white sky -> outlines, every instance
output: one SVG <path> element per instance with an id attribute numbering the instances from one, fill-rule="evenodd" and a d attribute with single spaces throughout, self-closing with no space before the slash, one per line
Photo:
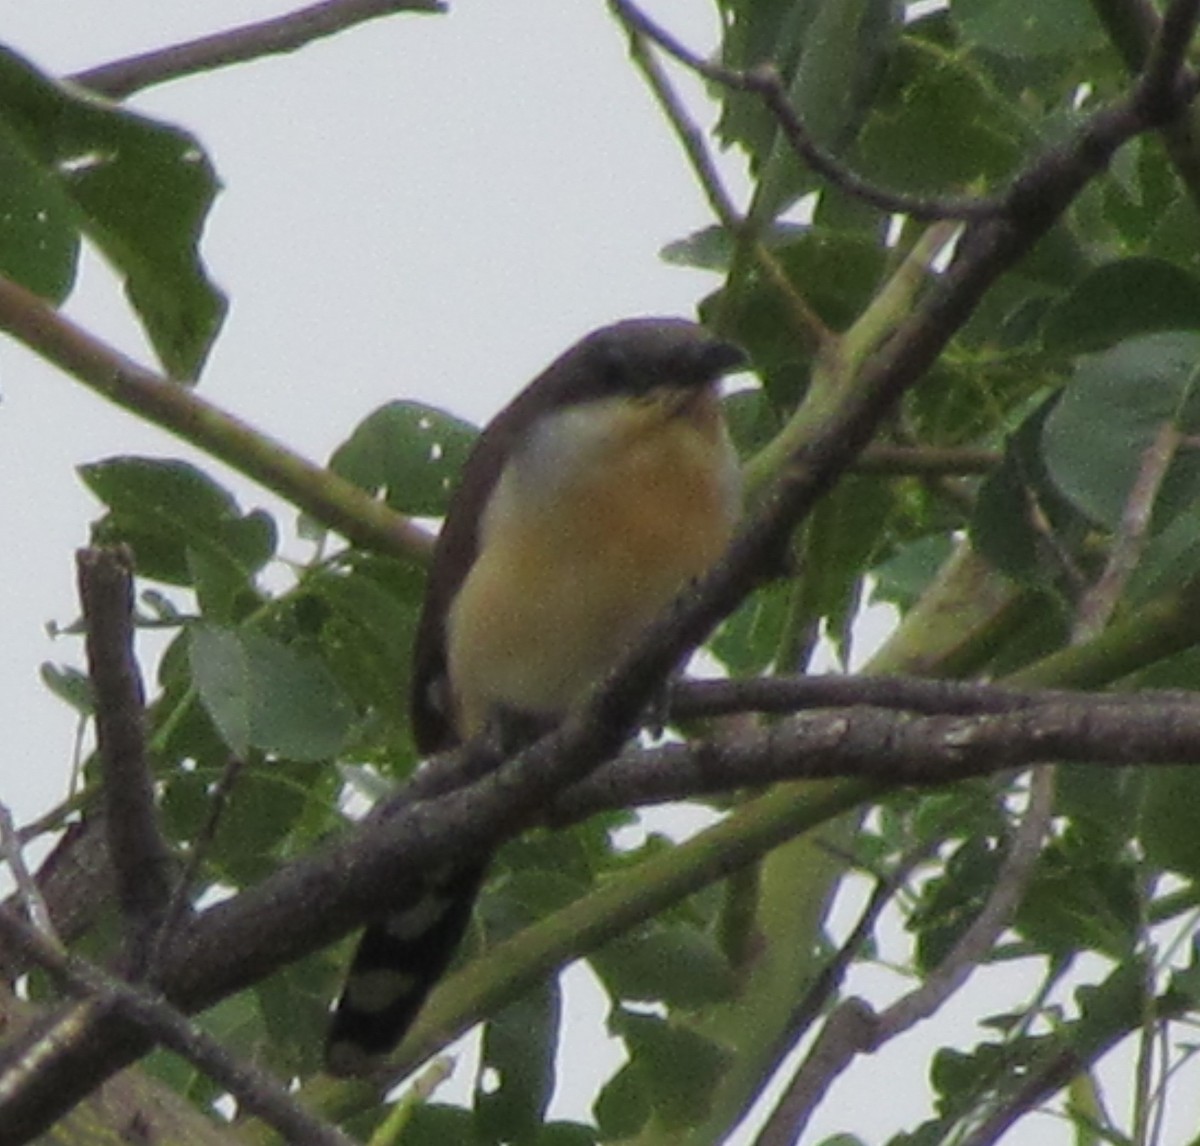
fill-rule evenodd
<path id="1" fill-rule="evenodd" d="M 151 89 L 133 105 L 196 133 L 226 184 L 203 241 L 210 272 L 232 297 L 229 318 L 202 380 L 202 393 L 316 460 L 323 460 L 365 413 L 397 396 L 417 397 L 483 420 L 568 344 L 594 326 L 637 313 L 689 313 L 714 279 L 660 263 L 661 245 L 711 221 L 683 159 L 636 74 L 601 0 L 457 0 L 452 16 L 382 19 L 295 53 Z M 40 686 L 37 667 L 46 659 L 80 664 L 77 640 L 49 641 L 43 625 L 76 617 L 72 556 L 98 509 L 74 475 L 74 465 L 121 453 L 197 457 L 187 447 L 117 410 L 7 341 L 0 341 L 0 523 L 8 548 L 0 573 L 5 752 L 0 758 L 0 797 L 25 821 L 63 796 L 75 736 L 72 714 Z M 296 7 L 262 0 L 0 0 L 4 42 L 58 74 Z M 928 1038 L 875 1065 L 873 1085 L 854 1071 L 805 1141 L 846 1128 L 877 1141 L 901 1108 L 914 1120 L 926 1110 L 925 1062 Z M 147 362 L 144 345 L 111 278 L 92 261 L 70 310 L 91 329 Z M 716 34 L 710 4 L 648 4 L 693 46 L 706 47 Z M 244 505 L 276 505 L 264 492 L 206 460 L 204 466 L 237 488 Z M 960 1031 L 986 1004 L 987 984 L 955 1006 Z M 1064 1128 L 1044 1137 L 1025 1124 L 1020 1141 L 1065 1141 Z M 583 1050 L 597 1065 L 610 1049 Z"/>

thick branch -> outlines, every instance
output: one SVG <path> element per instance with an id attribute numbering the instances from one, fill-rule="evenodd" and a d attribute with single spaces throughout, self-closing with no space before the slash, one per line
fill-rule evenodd
<path id="1" fill-rule="evenodd" d="M 72 81 L 92 91 L 120 101 L 139 90 L 174 79 L 270 55 L 293 51 L 315 40 L 337 33 L 361 22 L 402 12 L 438 13 L 446 10 L 441 0 L 328 0 L 278 17 L 235 28 L 95 67 L 70 77 Z"/>
<path id="2" fill-rule="evenodd" d="M 883 778 L 890 783 L 933 782 L 1055 758 L 1111 763 L 1200 761 L 1200 703 L 1098 704 L 1094 698 L 1078 705 L 1053 704 L 1005 715 L 977 717 L 914 717 L 867 709 L 803 715 L 736 745 L 673 746 L 650 752 L 629 752 L 556 801 L 562 819 L 700 789 L 712 791 L 788 777 L 845 773 Z M 201 1008 L 342 935 L 381 909 L 380 888 L 400 898 L 411 893 L 413 875 L 470 852 L 487 850 L 537 819 L 544 804 L 543 785 L 559 751 L 551 738 L 472 787 L 377 818 L 352 838 L 286 867 L 257 886 L 204 912 L 186 925 L 163 959 L 162 985 L 169 998 L 184 1011 Z M 21 1140 L 9 1126 L 29 1132 L 40 1112 L 60 1109 L 64 1091 L 78 1094 L 149 1046 L 140 1031 L 109 1017 L 54 1070 L 38 1076 L 36 1087 L 0 1106 L 0 1142 Z M 729 874 L 727 861 L 712 877 Z"/>
<path id="3" fill-rule="evenodd" d="M 134 652 L 132 555 L 125 549 L 83 549 L 77 553 L 78 588 L 86 627 L 86 649 L 94 698 L 98 752 L 103 774 L 103 790 L 110 857 L 115 871 L 117 897 L 126 927 L 126 956 L 129 969 L 139 974 L 144 970 L 150 944 L 161 925 L 170 896 L 172 856 L 159 825 L 145 736 L 144 691 Z"/>
<path id="4" fill-rule="evenodd" d="M 624 753 L 563 794 L 552 805 L 555 823 L 572 822 L 602 810 L 665 802 L 786 780 L 850 777 L 876 780 L 889 785 L 933 785 L 1055 761 L 1110 767 L 1200 762 L 1200 701 L 1104 704 L 1098 696 L 1082 703 L 1052 703 L 1010 713 L 980 716 L 913 716 L 869 708 L 802 714 L 768 729 L 743 733 L 731 741 L 665 746 L 653 750 Z"/>
<path id="5" fill-rule="evenodd" d="M 194 391 L 146 369 L 70 321 L 27 289 L 0 275 L 0 328 L 54 365 L 115 404 L 189 442 L 276 493 L 318 521 L 358 545 L 385 553 L 425 559 L 433 546 L 429 533 L 335 474 L 312 463 L 201 397 Z"/>

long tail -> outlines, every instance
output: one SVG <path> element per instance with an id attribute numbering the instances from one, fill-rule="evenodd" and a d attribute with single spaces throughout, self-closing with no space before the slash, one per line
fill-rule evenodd
<path id="1" fill-rule="evenodd" d="M 426 998 L 447 969 L 470 920 L 472 908 L 487 867 L 480 865 L 454 871 L 448 879 L 426 887 L 418 900 L 369 925 L 362 936 L 332 1018 L 325 1049 L 326 1070 L 337 1076 L 368 1074 L 397 1045 L 417 1015 Z"/>

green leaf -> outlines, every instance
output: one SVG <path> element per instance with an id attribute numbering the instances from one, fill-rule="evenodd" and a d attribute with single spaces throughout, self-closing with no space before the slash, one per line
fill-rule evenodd
<path id="1" fill-rule="evenodd" d="M 82 716 L 91 716 L 94 712 L 95 706 L 89 677 L 84 673 L 70 666 L 59 666 L 45 661 L 40 668 L 40 675 L 43 682 L 50 691 L 73 708 Z"/>
<path id="2" fill-rule="evenodd" d="M 1002 464 L 982 482 L 969 526 L 973 546 L 994 567 L 1020 584 L 1044 588 L 1061 574 L 1060 554 L 1049 550 L 1046 529 L 1050 529 L 1060 550 L 1069 552 L 1083 543 L 1091 524 L 1054 485 L 1042 456 L 1042 442 L 1046 424 L 1061 397 L 1055 393 L 1033 412 L 1007 439 Z"/>
<path id="3" fill-rule="evenodd" d="M 227 303 L 207 278 L 196 250 L 201 232 L 218 187 L 214 172 L 196 140 L 188 134 L 58 85 L 7 48 L 0 48 L 0 218 L 0 267 L 49 299 L 60 302 L 73 282 L 79 233 L 87 234 L 124 279 L 126 292 L 168 374 L 183 379 L 196 378 L 220 326 Z M 36 266 L 39 251 L 45 262 Z"/>
<path id="4" fill-rule="evenodd" d="M 983 74 L 958 55 L 909 38 L 896 53 L 885 84 L 887 92 L 881 97 L 859 140 L 862 172 L 882 184 L 916 193 L 947 193 L 978 183 L 991 186 L 1005 179 L 1020 161 L 1031 133 L 1012 106 L 1000 99 Z"/>
<path id="5" fill-rule="evenodd" d="M 1070 832 L 1048 845 L 1039 860 L 1035 873 L 1015 919 L 1016 928 L 1040 950 L 1062 960 L 1083 949 L 1095 950 L 1118 961 L 1131 957 L 1138 937 L 1139 924 L 1136 873 L 1131 862 L 1122 862 L 1120 852 L 1095 853 L 1094 838 Z"/>
<path id="6" fill-rule="evenodd" d="M 1200 570 L 1200 506 L 1188 506 L 1164 528 L 1150 537 L 1143 551 L 1140 562 L 1130 578 L 1127 589 L 1127 600 L 1133 604 L 1144 603 L 1165 592 L 1179 588 L 1192 581 Z"/>
<path id="7" fill-rule="evenodd" d="M 955 0 L 951 11 L 966 40 L 974 45 L 1002 55 L 1021 57 L 1067 54 L 1076 56 L 1103 41 L 1103 31 L 1088 0 L 1053 0 L 1052 4 L 1041 0 Z"/>
<path id="8" fill-rule="evenodd" d="M 918 601 L 953 552 L 953 542 L 948 536 L 939 534 L 921 538 L 900 548 L 887 560 L 872 570 L 873 589 L 871 600 L 894 603 L 899 609 L 908 609 Z"/>
<path id="9" fill-rule="evenodd" d="M 490 1141 L 529 1141 L 536 1137 L 555 1086 L 555 1059 L 561 1015 L 561 995 L 557 978 L 551 975 L 541 984 L 505 1008 L 485 1025 L 482 1049 L 482 1065 L 495 1073 L 498 1084 L 494 1089 L 476 1091 L 476 1122 Z"/>
<path id="10" fill-rule="evenodd" d="M 390 507 L 413 516 L 443 516 L 458 475 L 478 433 L 471 425 L 431 406 L 409 401 L 395 401 L 375 410 L 356 427 L 349 439 L 334 451 L 329 468 L 373 494 L 382 493 Z"/>
<path id="11" fill-rule="evenodd" d="M 53 303 L 66 299 L 75 280 L 80 245 L 72 205 L 62 193 L 57 178 L 32 154 L 5 114 L 0 110 L 0 272 Z"/>
<path id="12" fill-rule="evenodd" d="M 933 877 L 922 890 L 920 901 L 908 920 L 909 928 L 916 932 L 918 967 L 928 971 L 941 961 L 975 919 L 987 900 L 1002 862 L 1002 854 L 994 839 L 975 836 L 961 843 L 948 857 L 943 874 Z"/>
<path id="13" fill-rule="evenodd" d="M 304 576 L 294 602 L 296 610 L 306 616 L 305 631 L 317 639 L 331 673 L 360 710 L 369 711 L 382 725 L 375 727 L 379 740 L 388 739 L 380 754 L 372 760 L 394 779 L 398 768 L 407 762 L 408 751 L 399 750 L 407 743 L 409 718 L 408 700 L 412 647 L 424 592 L 425 570 L 412 563 L 361 553 L 349 553 L 343 565 L 319 567 Z"/>
<path id="14" fill-rule="evenodd" d="M 348 731 L 352 713 L 322 662 L 311 654 L 299 652 L 259 633 L 198 625 L 190 630 L 189 654 L 193 678 L 203 704 L 232 751 L 243 756 L 252 748 L 298 761 L 324 760 L 338 755 Z"/>
<path id="15" fill-rule="evenodd" d="M 848 656 L 846 631 L 861 602 L 861 572 L 883 548 L 885 527 L 892 517 L 893 499 L 890 485 L 875 478 L 847 475 L 836 488 L 819 502 L 810 517 L 804 540 L 804 556 L 801 567 L 804 581 L 804 598 L 812 617 L 825 619 L 827 632 L 843 662 Z"/>
<path id="16" fill-rule="evenodd" d="M 1082 359 L 1060 402 L 1047 418 L 1043 434 L 1043 452 L 1047 469 L 1057 488 L 1083 512 L 1109 529 L 1116 529 L 1145 451 L 1167 422 L 1185 433 L 1195 433 L 1200 426 L 1200 396 L 1195 385 L 1200 354 L 1200 333 L 1170 332 L 1128 340 L 1108 351 Z M 1154 526 L 1161 528 L 1200 497 L 1200 457 L 1189 451 L 1177 454 L 1163 482 L 1155 508 Z"/>
<path id="17" fill-rule="evenodd" d="M 1053 353 L 1072 355 L 1103 349 L 1135 336 L 1158 331 L 1200 329 L 1200 277 L 1164 259 L 1137 257 L 1104 264 L 1077 282 L 1047 313 L 1043 333 L 1044 346 Z"/>
<path id="18" fill-rule="evenodd" d="M 730 1052 L 690 1030 L 674 1026 L 658 1017 L 619 1009 L 612 1014 L 610 1022 L 613 1033 L 623 1038 L 631 1056 L 630 1064 L 656 1113 L 666 1129 L 675 1130 L 700 1124 L 707 1116 L 718 1082 L 730 1064 Z M 607 1123 L 601 1123 L 605 1138 L 610 1134 Z"/>
<path id="19" fill-rule="evenodd" d="M 602 1088 L 593 1106 L 593 1114 L 600 1129 L 602 1140 L 613 1141 L 631 1138 L 641 1130 L 651 1116 L 652 1106 L 648 1079 L 640 1064 L 630 1060 Z"/>
<path id="20" fill-rule="evenodd" d="M 474 1140 L 472 1129 L 473 1119 L 472 1112 L 463 1108 L 444 1104 L 418 1103 L 411 1108 L 411 1114 L 400 1139 L 401 1146 L 445 1146 L 449 1143 L 471 1144 Z"/>
<path id="21" fill-rule="evenodd" d="M 230 592 L 251 590 L 253 575 L 273 556 L 278 538 L 273 520 L 260 510 L 243 516 L 233 496 L 196 467 L 183 461 L 128 457 L 117 457 L 79 467 L 78 471 L 85 484 L 111 511 L 94 529 L 96 541 L 123 541 L 133 546 L 139 574 L 171 584 L 196 585 L 199 590 L 210 590 L 219 615 L 225 618 Z"/>
<path id="22" fill-rule="evenodd" d="M 1139 833 L 1143 847 L 1150 862 L 1193 879 L 1200 878 L 1200 833 L 1197 829 L 1197 816 L 1200 809 L 1200 768 L 1179 766 L 1154 768 L 1146 775 Z"/>
<path id="23" fill-rule="evenodd" d="M 1145 1020 L 1145 994 L 1147 970 L 1141 958 L 1130 958 L 1123 962 L 1099 985 L 1084 984 L 1075 993 L 1082 1017 L 1071 1029 L 1071 1043 L 1086 1059 L 1093 1048 L 1110 1041 L 1115 1032 L 1134 1030 Z"/>
<path id="24" fill-rule="evenodd" d="M 664 1002 L 669 1006 L 693 1009 L 728 999 L 736 986 L 732 970 L 718 944 L 708 935 L 695 928 L 681 924 L 654 924 L 640 931 L 614 939 L 589 956 L 589 960 L 607 989 L 615 998 Z"/>
<path id="25" fill-rule="evenodd" d="M 898 5 L 889 0 L 792 0 L 785 4 L 726 5 L 732 25 L 724 44 L 724 59 L 732 67 L 747 67 L 771 61 L 784 79 L 791 105 L 798 109 L 814 139 L 836 151 L 845 147 L 858 131 L 897 34 L 900 23 Z M 764 221 L 813 186 L 812 177 L 803 167 L 760 100 L 742 93 L 725 93 L 725 108 L 717 130 L 723 140 L 745 146 L 759 183 L 755 209 Z"/>
<path id="26" fill-rule="evenodd" d="M 887 263 L 887 256 L 877 243 L 853 232 L 814 226 L 793 242 L 775 248 L 776 259 L 796 288 L 827 325 L 839 330 L 849 327 L 876 291 Z M 709 297 L 701 307 L 702 317 L 711 320 L 719 314 L 722 331 L 748 351 L 762 380 L 765 396 L 780 411 L 790 411 L 807 386 L 812 352 L 795 335 L 792 320 L 776 286 L 756 275 L 729 296 L 722 292 Z"/>
<path id="27" fill-rule="evenodd" d="M 234 886 L 244 886 L 263 878 L 273 870 L 282 857 L 295 854 L 295 844 L 313 844 L 313 838 L 296 840 L 296 833 L 312 803 L 331 811 L 336 805 L 336 790 L 331 773 L 325 761 L 301 762 L 295 759 L 264 761 L 260 753 L 254 752 L 244 766 L 223 811 L 214 842 L 207 857 L 222 882 Z M 331 816 L 322 821 L 327 831 Z"/>
<path id="28" fill-rule="evenodd" d="M 788 615 L 792 591 L 790 582 L 778 581 L 749 596 L 720 627 L 707 648 L 735 677 L 760 673 L 775 661 Z"/>

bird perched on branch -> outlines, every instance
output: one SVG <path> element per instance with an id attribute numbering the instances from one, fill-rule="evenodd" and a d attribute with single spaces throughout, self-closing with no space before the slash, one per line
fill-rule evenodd
<path id="1" fill-rule="evenodd" d="M 738 465 L 727 432 L 719 391 L 721 377 L 745 364 L 742 352 L 689 320 L 640 317 L 594 331 L 559 357 L 483 430 L 464 468 L 436 545 L 414 652 L 412 719 L 417 746 L 424 755 L 450 748 L 494 726 L 527 737 L 555 722 L 611 669 L 647 626 L 691 580 L 705 573 L 727 548 L 740 508 Z M 397 1044 L 451 959 L 467 924 L 489 857 L 478 855 L 423 887 L 417 899 L 367 926 L 331 1023 L 325 1059 L 334 1074 L 363 1074 Z"/>

